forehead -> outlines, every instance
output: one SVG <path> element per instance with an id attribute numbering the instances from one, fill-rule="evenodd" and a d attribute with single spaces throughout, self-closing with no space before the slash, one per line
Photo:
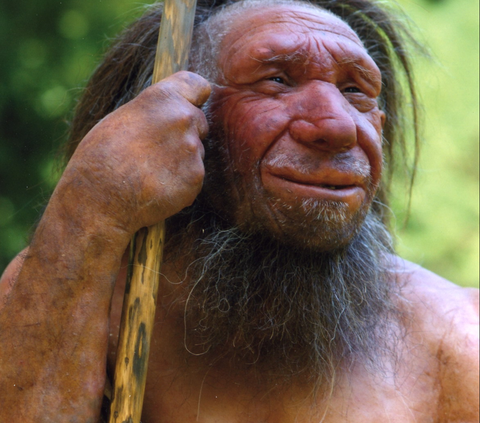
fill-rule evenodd
<path id="1" fill-rule="evenodd" d="M 306 6 L 297 5 L 293 6 L 262 6 L 245 10 L 240 17 L 235 19 L 220 45 L 219 60 L 220 67 L 227 72 L 234 63 L 275 60 L 275 57 L 298 55 L 321 60 L 330 60 L 357 63 L 364 68 L 376 68 L 375 64 L 366 51 L 361 41 L 355 32 L 344 22 L 339 18 L 324 10 Z"/>
<path id="2" fill-rule="evenodd" d="M 260 33 L 269 31 L 296 30 L 302 33 L 317 31 L 323 31 L 342 36 L 349 39 L 360 46 L 363 46 L 356 33 L 343 21 L 338 17 L 323 9 L 314 7 L 298 5 L 281 5 L 276 7 L 270 6 L 261 6 L 253 7 L 244 11 L 240 17 L 236 17 L 230 26 L 230 30 L 225 37 L 224 41 L 230 41 L 241 36 L 247 38 L 258 35 Z"/>

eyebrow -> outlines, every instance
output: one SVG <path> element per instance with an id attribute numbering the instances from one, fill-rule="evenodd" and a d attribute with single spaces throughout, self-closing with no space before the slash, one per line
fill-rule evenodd
<path id="1" fill-rule="evenodd" d="M 308 61 L 311 56 L 310 54 L 306 54 L 306 52 L 298 50 L 288 54 L 278 54 L 274 56 L 265 58 L 257 58 L 250 56 L 252 59 L 261 63 L 269 64 L 274 63 L 280 63 L 291 62 L 293 63 L 301 61 Z"/>
<path id="2" fill-rule="evenodd" d="M 254 60 L 262 64 L 266 64 L 301 63 L 305 65 L 309 64 L 310 60 L 312 59 L 312 55 L 308 51 L 298 50 L 291 53 L 285 54 L 278 54 L 271 57 L 260 58 L 250 57 Z M 378 83 L 381 79 L 377 73 L 361 65 L 359 59 L 351 58 L 347 58 L 341 61 L 337 61 L 338 65 L 342 67 L 351 67 L 360 74 L 362 78 L 372 83 Z"/>
<path id="3" fill-rule="evenodd" d="M 352 59 L 345 59 L 345 60 L 337 62 L 341 66 L 345 65 L 353 67 L 363 78 L 373 83 L 377 83 L 381 81 L 381 76 L 375 72 L 361 65 L 358 60 Z"/>

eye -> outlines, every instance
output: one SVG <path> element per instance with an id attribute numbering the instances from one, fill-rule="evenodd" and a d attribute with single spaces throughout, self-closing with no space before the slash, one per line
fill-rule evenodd
<path id="1" fill-rule="evenodd" d="M 286 85 L 286 83 L 285 79 L 282 79 L 284 78 L 277 76 L 272 77 L 268 78 L 268 80 L 281 84 Z"/>
<path id="2" fill-rule="evenodd" d="M 345 93 L 360 93 L 362 92 L 358 87 L 354 86 L 349 86 L 351 87 L 346 87 L 344 90 Z"/>

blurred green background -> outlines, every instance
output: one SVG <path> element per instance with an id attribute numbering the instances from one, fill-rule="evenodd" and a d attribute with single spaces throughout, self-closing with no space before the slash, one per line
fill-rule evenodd
<path id="1" fill-rule="evenodd" d="M 108 44 L 109 39 L 142 11 L 143 4 L 129 0 L 10 1 L 2 0 L 0 8 L 0 271 L 28 243 L 28 235 L 56 181 L 54 167 L 56 151 L 64 139 L 71 110 L 82 86 Z M 479 90 L 479 0 L 400 0 L 400 4 L 416 24 L 418 37 L 430 46 L 434 60 L 415 57 L 417 78 L 425 108 L 424 143 L 409 221 L 405 224 L 406 195 L 399 189 L 393 205 L 397 221 L 398 248 L 401 255 L 461 285 L 478 287 L 479 279 L 478 190 Z"/>

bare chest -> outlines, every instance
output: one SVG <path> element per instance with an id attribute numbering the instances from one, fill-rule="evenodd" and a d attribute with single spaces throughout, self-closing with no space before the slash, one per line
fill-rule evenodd
<path id="1" fill-rule="evenodd" d="M 205 374 L 203 378 L 192 377 L 188 378 L 178 374 L 172 374 L 162 380 L 157 378 L 154 386 L 149 387 L 143 421 L 145 423 L 260 423 L 382 423 L 386 422 L 397 423 L 434 423 L 438 421 L 437 416 L 439 394 L 434 367 L 425 362 L 422 370 L 415 366 L 372 374 L 364 369 L 353 369 L 350 374 L 344 374 L 332 393 L 330 400 L 326 400 L 327 393 L 314 394 L 311 388 L 269 386 L 267 389 L 258 389 L 255 383 L 249 384 L 244 380 L 223 378 L 211 374 Z"/>

